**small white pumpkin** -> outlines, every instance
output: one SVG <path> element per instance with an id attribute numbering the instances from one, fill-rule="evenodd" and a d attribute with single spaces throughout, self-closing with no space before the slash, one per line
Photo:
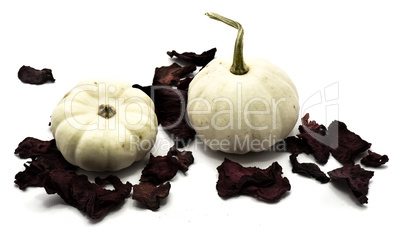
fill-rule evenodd
<path id="1" fill-rule="evenodd" d="M 216 58 L 212 61 L 196 75 L 190 84 L 188 92 L 188 105 L 187 109 L 190 122 L 196 131 L 199 138 L 212 149 L 230 153 L 243 154 L 249 152 L 257 152 L 266 150 L 274 144 L 287 136 L 292 130 L 298 119 L 299 109 L 298 93 L 294 84 L 284 71 L 262 58 L 250 59 L 245 63 L 243 59 L 242 49 L 243 45 L 243 30 L 241 24 L 214 13 L 206 13 L 209 17 L 223 22 L 238 29 L 233 62 L 224 58 Z"/>
<path id="2" fill-rule="evenodd" d="M 63 97 L 54 110 L 51 117 L 51 130 L 56 142 L 57 147 L 68 162 L 89 171 L 116 171 L 128 167 L 134 162 L 143 159 L 153 146 L 156 138 L 158 122 L 154 110 L 154 103 L 144 92 L 136 88 L 132 88 L 130 84 L 124 81 L 114 80 L 107 81 L 103 80 L 87 80 L 80 83 Z"/>

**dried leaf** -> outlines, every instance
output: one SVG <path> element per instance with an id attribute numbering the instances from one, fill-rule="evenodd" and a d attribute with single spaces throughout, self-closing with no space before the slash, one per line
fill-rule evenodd
<path id="1" fill-rule="evenodd" d="M 361 159 L 361 163 L 367 166 L 372 167 L 378 167 L 388 162 L 389 160 L 388 156 L 386 155 L 381 155 L 371 151 L 372 150 L 368 150 L 368 155 L 367 155 Z"/>
<path id="2" fill-rule="evenodd" d="M 360 167 L 360 165 L 346 165 L 342 167 L 328 172 L 328 174 L 333 181 L 338 180 L 346 180 L 349 187 L 356 198 L 361 204 L 368 203 L 368 199 L 367 196 L 369 187 L 369 180 L 373 177 L 374 173 L 373 171 L 368 171 Z"/>
<path id="3" fill-rule="evenodd" d="M 133 186 L 129 182 L 123 184 L 118 177 L 111 175 L 103 179 L 98 177 L 95 179 L 95 183 L 91 183 L 86 175 L 77 175 L 75 171 L 61 170 L 52 170 L 48 175 L 44 183 L 44 187 L 49 195 L 57 193 L 66 203 L 86 213 L 91 218 L 95 219 L 100 218 L 107 214 L 112 208 L 122 203 L 129 195 Z M 113 185 L 114 190 L 108 190 L 102 187 L 105 182 L 108 182 Z"/>
<path id="4" fill-rule="evenodd" d="M 316 121 L 309 121 L 309 115 L 308 113 L 301 119 L 302 125 L 299 126 L 299 130 L 300 134 L 296 135 L 300 138 L 304 139 L 306 143 L 310 146 L 311 150 L 310 152 L 314 157 L 318 163 L 322 164 L 326 164 L 330 156 L 329 139 L 327 135 L 327 130 L 325 126 L 320 124 L 316 123 Z"/>
<path id="5" fill-rule="evenodd" d="M 172 136 L 176 146 L 180 148 L 184 147 L 187 144 L 195 138 L 196 133 L 195 131 L 188 122 L 187 111 L 186 112 L 187 104 L 187 91 L 185 90 L 174 89 L 173 87 L 169 86 L 149 86 L 143 87 L 139 85 L 133 85 L 134 88 L 139 88 L 149 95 L 153 100 L 155 104 L 156 113 L 158 118 L 158 122 L 162 125 L 164 130 L 170 133 Z"/>
<path id="6" fill-rule="evenodd" d="M 300 174 L 308 177 L 312 177 L 321 182 L 322 183 L 328 183 L 330 180 L 330 178 L 326 176 L 327 175 L 323 172 L 321 170 L 316 164 L 312 163 L 298 163 L 297 158 L 298 154 L 294 153 L 290 155 L 290 159 L 292 166 L 292 172 Z"/>
<path id="7" fill-rule="evenodd" d="M 154 157 L 151 153 L 149 161 L 145 167 L 142 171 L 142 174 L 140 180 L 142 182 L 149 182 L 153 184 L 158 185 L 163 183 L 173 178 L 176 174 L 179 169 L 179 165 L 178 160 L 171 155 L 161 156 Z"/>
<path id="8" fill-rule="evenodd" d="M 66 161 L 60 152 L 57 148 L 53 140 L 49 141 L 42 141 L 38 139 L 32 138 L 24 139 L 19 145 L 16 150 L 16 153 L 22 153 L 23 157 L 31 157 L 33 161 L 31 161 L 26 164 L 24 164 L 25 170 L 17 173 L 15 176 L 15 180 L 14 183 L 18 185 L 21 190 L 25 189 L 30 186 L 38 187 L 42 187 L 44 179 L 49 172 L 53 170 L 75 170 L 76 166 L 72 165 Z"/>
<path id="9" fill-rule="evenodd" d="M 193 164 L 194 160 L 194 158 L 191 151 L 187 151 L 183 150 L 184 151 L 180 151 L 175 147 L 177 146 L 174 146 L 170 148 L 168 154 L 173 155 L 171 156 L 176 156 L 178 160 L 179 169 L 184 172 L 186 172 L 191 164 Z"/>
<path id="10" fill-rule="evenodd" d="M 169 194 L 169 193 L 171 186 L 169 182 L 157 186 L 151 183 L 147 182 L 143 182 L 141 183 L 133 186 L 133 193 L 132 198 L 137 201 L 144 205 L 147 208 L 151 210 L 155 210 L 159 209 L 160 205 L 160 199 L 166 198 Z"/>
<path id="11" fill-rule="evenodd" d="M 23 66 L 19 69 L 18 73 L 18 77 L 22 82 L 30 84 L 37 84 L 35 85 L 43 84 L 47 82 L 55 82 L 51 69 L 46 69 L 38 70 L 33 68 L 29 66 Z"/>
<path id="12" fill-rule="evenodd" d="M 193 52 L 189 52 L 179 53 L 174 50 L 173 50 L 169 52 L 168 50 L 167 54 L 171 57 L 175 56 L 181 60 L 191 63 L 197 66 L 206 66 L 214 57 L 217 50 L 216 48 L 213 48 L 209 50 L 204 52 L 201 54 L 200 55 Z"/>
<path id="13" fill-rule="evenodd" d="M 128 182 L 124 185 L 116 176 L 110 176 L 103 179 L 99 178 L 95 178 L 95 183 L 90 183 L 86 175 L 77 175 L 75 171 L 76 167 L 67 162 L 57 148 L 54 140 L 48 141 L 43 141 L 33 138 L 28 138 L 21 142 L 15 152 L 22 153 L 23 157 L 29 157 L 33 160 L 24 165 L 26 169 L 16 174 L 15 178 L 15 182 L 21 189 L 25 189 L 30 186 L 43 187 L 49 195 L 56 193 L 60 195 L 63 200 L 70 205 L 75 207 L 87 213 L 90 218 L 99 218 L 105 215 L 111 209 L 122 202 L 130 194 L 132 185 Z M 105 190 L 102 186 L 105 182 L 109 182 L 114 186 L 115 190 Z"/>
<path id="14" fill-rule="evenodd" d="M 25 158 L 23 159 L 30 158 L 34 158 L 42 154 L 48 153 L 47 152 L 51 146 L 55 147 L 55 143 L 54 139 L 49 141 L 44 141 L 31 137 L 27 137 L 22 141 L 20 142 L 14 153 L 18 155 L 21 158 Z"/>
<path id="15" fill-rule="evenodd" d="M 331 146 L 331 153 L 333 157 L 337 159 L 340 163 L 344 165 L 349 164 L 354 164 L 355 157 L 360 153 L 364 152 L 370 148 L 371 144 L 364 140 L 358 135 L 350 131 L 347 127 L 345 123 L 338 121 L 333 121 L 328 128 L 328 133 L 329 139 Z"/>
<path id="16" fill-rule="evenodd" d="M 155 72 L 152 85 L 165 85 L 176 86 L 180 83 L 180 79 L 184 78 L 185 76 L 190 74 L 194 71 L 196 70 L 196 66 L 192 64 L 183 67 L 177 64 L 178 63 L 173 63 L 172 65 L 155 68 Z"/>
<path id="17" fill-rule="evenodd" d="M 237 163 L 225 158 L 224 162 L 217 168 L 219 175 L 216 187 L 218 192 L 218 195 L 222 197 L 230 197 L 241 194 L 253 196 L 269 202 L 273 202 L 278 201 L 283 194 L 290 190 L 291 187 L 287 178 L 282 176 L 282 167 L 276 162 L 272 163 L 272 165 L 266 169 L 262 169 L 255 167 L 244 167 L 238 163 Z"/>

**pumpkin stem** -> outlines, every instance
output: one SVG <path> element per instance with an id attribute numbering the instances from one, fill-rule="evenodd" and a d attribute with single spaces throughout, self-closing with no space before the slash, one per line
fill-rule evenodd
<path id="1" fill-rule="evenodd" d="M 243 28 L 241 24 L 237 22 L 227 18 L 215 13 L 209 12 L 208 13 L 204 14 L 208 16 L 212 19 L 214 19 L 222 22 L 239 30 L 236 39 L 233 58 L 233 62 L 231 67 L 230 69 L 231 73 L 235 74 L 236 75 L 242 75 L 248 72 L 249 70 L 248 66 L 245 64 L 243 56 L 243 38 L 244 32 Z"/>
<path id="2" fill-rule="evenodd" d="M 107 105 L 101 104 L 98 109 L 98 115 L 105 118 L 106 119 L 112 118 L 116 113 L 116 112 L 115 108 L 111 106 L 106 104 Z"/>

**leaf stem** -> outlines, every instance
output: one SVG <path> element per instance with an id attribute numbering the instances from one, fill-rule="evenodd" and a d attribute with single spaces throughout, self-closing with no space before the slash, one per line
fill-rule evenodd
<path id="1" fill-rule="evenodd" d="M 224 23 L 237 29 L 238 29 L 238 33 L 236 39 L 233 58 L 233 62 L 231 67 L 230 69 L 231 73 L 235 74 L 236 75 L 242 75 L 248 72 L 249 70 L 248 66 L 245 64 L 243 56 L 243 38 L 244 32 L 243 28 L 241 24 L 237 22 L 227 18 L 215 13 L 209 12 L 208 13 L 204 14 L 208 16 L 212 19 L 223 22 Z"/>

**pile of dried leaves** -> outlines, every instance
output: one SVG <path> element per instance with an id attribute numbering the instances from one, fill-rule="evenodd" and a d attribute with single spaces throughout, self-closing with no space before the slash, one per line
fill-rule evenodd
<path id="1" fill-rule="evenodd" d="M 112 208 L 121 204 L 130 194 L 133 189 L 132 198 L 144 205 L 147 209 L 155 210 L 159 208 L 161 198 L 165 198 L 169 193 L 171 185 L 168 181 L 174 177 L 179 170 L 185 173 L 194 161 L 191 151 L 179 151 L 174 145 L 168 152 L 166 156 L 156 156 L 151 155 L 148 163 L 144 169 L 139 184 L 133 185 L 129 182 L 123 184 L 118 177 L 110 175 L 105 178 L 96 177 L 94 183 L 90 182 L 86 175 L 80 175 L 76 174 L 77 167 L 67 162 L 57 148 L 54 140 L 44 141 L 31 137 L 26 137 L 18 146 L 14 153 L 23 159 L 32 159 L 24 164 L 25 170 L 17 173 L 14 182 L 22 191 L 28 187 L 43 187 L 48 194 L 58 194 L 65 202 L 87 214 L 91 218 L 96 219 L 105 216 Z M 180 54 L 175 51 L 167 52 L 170 57 L 175 56 L 179 59 L 190 64 L 183 67 L 175 63 L 169 66 L 156 68 L 152 86 L 140 87 L 152 97 L 155 103 L 158 120 L 167 131 L 174 135 L 175 140 L 180 148 L 195 136 L 195 132 L 188 124 L 185 117 L 188 85 L 193 78 L 189 75 L 196 70 L 196 66 L 204 66 L 214 58 L 216 49 L 212 49 L 199 55 L 194 53 L 186 53 Z M 50 69 L 37 70 L 28 66 L 22 66 L 18 73 L 18 77 L 22 82 L 34 84 L 42 84 L 54 80 Z M 109 190 L 102 187 L 107 183 L 113 184 L 114 190 Z"/>
<path id="2" fill-rule="evenodd" d="M 66 161 L 56 146 L 54 139 L 49 141 L 43 141 L 30 137 L 26 137 L 16 148 L 15 153 L 21 158 L 31 158 L 32 160 L 25 164 L 25 170 L 16 174 L 15 178 L 15 182 L 22 191 L 30 186 L 37 187 L 43 187 L 48 194 L 57 194 L 67 203 L 86 213 L 91 218 L 99 218 L 106 214 L 112 208 L 120 204 L 130 194 L 132 185 L 128 182 L 124 184 L 115 176 L 109 176 L 103 179 L 98 177 L 95 179 L 95 183 L 91 183 L 86 175 L 79 175 L 75 172 L 77 168 Z M 109 190 L 102 188 L 106 181 L 113 185 L 114 190 Z"/>
<path id="3" fill-rule="evenodd" d="M 191 151 L 179 151 L 174 145 L 168 152 L 166 156 L 154 156 L 151 154 L 148 164 L 143 169 L 139 184 L 133 186 L 133 198 L 149 209 L 154 210 L 158 209 L 160 207 L 160 203 L 159 199 L 167 197 L 171 186 L 169 182 L 176 174 L 180 170 L 185 173 L 191 164 L 195 161 Z"/>
<path id="4" fill-rule="evenodd" d="M 175 62 L 169 66 L 156 67 L 152 85 L 148 86 L 143 86 L 136 84 L 132 86 L 135 88 L 139 88 L 149 95 L 154 102 L 159 124 L 160 123 L 164 130 L 171 134 L 176 146 L 181 148 L 194 139 L 196 133 L 189 123 L 186 109 L 187 103 L 187 97 L 188 87 L 198 66 L 204 67 L 207 64 L 214 58 L 216 52 L 216 48 L 213 48 L 199 55 L 191 52 L 187 52 L 180 54 L 175 51 L 167 52 L 169 56 L 173 57 L 174 55 L 180 61 L 188 63 L 189 65 L 181 66 Z"/>
<path id="5" fill-rule="evenodd" d="M 326 183 L 337 180 L 346 180 L 353 194 L 360 203 L 363 204 L 369 202 L 367 197 L 369 181 L 373 176 L 374 172 L 363 169 L 359 164 L 355 164 L 355 158 L 363 153 L 368 153 L 359 161 L 366 166 L 377 167 L 386 163 L 389 159 L 387 155 L 380 155 L 369 150 L 372 144 L 364 140 L 358 135 L 348 129 L 345 123 L 335 120 L 327 128 L 323 125 L 319 124 L 314 121 L 309 121 L 309 114 L 307 114 L 301 119 L 302 125 L 299 126 L 299 135 L 289 137 L 284 140 L 286 151 L 291 152 L 290 160 L 293 167 L 292 172 L 297 173 L 314 178 L 322 183 Z M 329 177 L 322 171 L 316 163 L 298 163 L 297 156 L 302 153 L 311 154 L 315 158 L 316 162 L 322 165 L 326 164 L 331 155 L 344 166 L 328 172 Z"/>
<path id="6" fill-rule="evenodd" d="M 66 161 L 56 146 L 54 139 L 49 141 L 44 141 L 31 137 L 26 137 L 18 146 L 14 152 L 22 159 L 32 159 L 28 163 L 24 164 L 25 170 L 16 174 L 15 178 L 15 182 L 22 191 L 29 187 L 43 187 L 47 194 L 58 194 L 65 202 L 87 214 L 91 218 L 95 219 L 100 218 L 107 214 L 113 208 L 121 204 L 125 199 L 129 197 L 133 188 L 132 198 L 138 201 L 149 209 L 154 210 L 159 209 L 159 199 L 164 198 L 169 194 L 170 186 L 170 182 L 164 183 L 173 178 L 176 174 L 178 170 L 185 172 L 194 160 L 191 152 L 187 151 L 179 151 L 173 146 L 168 152 L 166 156 L 151 156 L 148 163 L 142 172 L 141 183 L 133 186 L 129 181 L 123 184 L 119 178 L 111 174 L 105 178 L 95 177 L 95 183 L 90 182 L 86 175 L 76 173 L 77 167 L 72 165 Z M 109 190 L 102 187 L 107 183 L 113 184 L 114 190 Z"/>
<path id="7" fill-rule="evenodd" d="M 15 184 L 23 190 L 31 186 L 44 188 L 48 194 L 58 194 L 65 202 L 87 214 L 91 218 L 97 219 L 103 217 L 114 207 L 122 204 L 132 191 L 132 198 L 151 210 L 157 210 L 160 206 L 160 199 L 166 198 L 169 194 L 171 186 L 170 181 L 179 171 L 186 172 L 194 160 L 192 152 L 178 150 L 194 139 L 196 133 L 189 123 L 186 113 L 187 95 L 188 87 L 198 66 L 202 69 L 206 65 L 214 58 L 217 49 L 213 48 L 200 54 L 190 53 L 178 53 L 174 50 L 166 53 L 171 57 L 176 57 L 179 61 L 187 63 L 184 67 L 175 62 L 169 66 L 163 66 L 155 69 L 152 85 L 147 86 L 133 85 L 134 88 L 140 88 L 151 97 L 154 102 L 158 121 L 164 129 L 171 135 L 175 145 L 171 147 L 165 156 L 155 156 L 151 154 L 148 163 L 143 170 L 138 184 L 134 185 L 127 181 L 124 185 L 118 177 L 111 175 L 104 178 L 96 177 L 94 183 L 89 181 L 87 175 L 80 175 L 76 173 L 77 168 L 66 161 L 56 147 L 55 140 L 45 141 L 30 137 L 25 138 L 14 151 L 20 158 L 32 160 L 24 164 L 25 170 L 15 174 Z M 302 118 L 302 123 L 299 127 L 299 134 L 284 139 L 285 151 L 290 152 L 290 160 L 293 172 L 314 178 L 322 183 L 338 180 L 346 180 L 356 199 L 362 204 L 367 202 L 367 197 L 369 180 L 373 177 L 374 172 L 365 170 L 355 162 L 356 157 L 362 153 L 367 153 L 360 162 L 366 166 L 377 167 L 388 162 L 388 156 L 375 153 L 370 150 L 371 144 L 364 140 L 358 135 L 350 131 L 344 123 L 339 121 L 333 121 L 328 127 L 309 120 L 309 113 Z M 216 186 L 219 196 L 227 198 L 239 195 L 249 195 L 267 202 L 277 202 L 291 187 L 288 179 L 282 176 L 282 168 L 276 161 L 266 169 L 254 167 L 245 167 L 226 158 L 221 165 L 217 168 L 219 176 Z M 24 66 L 20 70 L 18 75 L 22 82 L 39 84 L 54 80 L 49 68 L 41 71 Z M 299 163 L 297 159 L 298 155 L 303 153 L 313 155 L 317 163 L 322 165 L 326 164 L 331 155 L 344 166 L 328 172 L 328 177 L 316 163 Z M 103 188 L 106 183 L 112 184 L 114 189 L 110 190 Z"/>

